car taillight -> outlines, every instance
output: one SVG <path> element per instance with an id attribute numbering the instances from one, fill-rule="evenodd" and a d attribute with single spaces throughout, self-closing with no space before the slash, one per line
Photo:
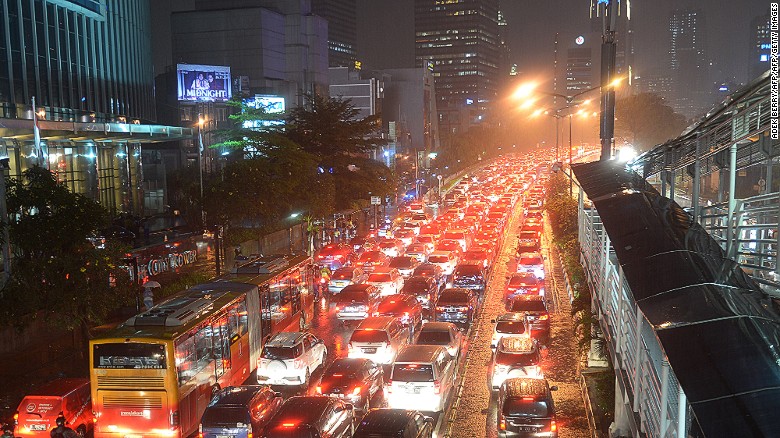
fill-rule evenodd
<path id="1" fill-rule="evenodd" d="M 462 306 L 457 309 L 460 311 L 468 311 L 469 309 L 469 307 L 467 306 Z"/>
<path id="2" fill-rule="evenodd" d="M 545 315 L 540 315 L 538 318 L 538 320 L 547 320 L 549 319 L 549 315 L 547 314 L 543 314 Z"/>
<path id="3" fill-rule="evenodd" d="M 392 393 L 392 379 L 388 379 L 384 381 L 386 386 L 385 391 L 388 393 Z"/>
<path id="4" fill-rule="evenodd" d="M 379 316 L 379 312 L 377 311 L 376 311 L 372 313 L 372 316 L 377 317 L 375 316 Z"/>
<path id="5" fill-rule="evenodd" d="M 441 385 L 439 380 L 435 380 L 434 383 L 434 393 L 436 394 L 440 394 L 441 390 Z"/>
<path id="6" fill-rule="evenodd" d="M 198 426 L 198 438 L 203 438 L 202 423 L 199 423 Z"/>
<path id="7" fill-rule="evenodd" d="M 506 417 L 502 414 L 499 413 L 499 429 L 502 430 L 506 430 Z"/>
<path id="8" fill-rule="evenodd" d="M 317 387 L 316 385 L 316 393 L 318 394 L 322 394 L 322 388 L 319 384 Z"/>
<path id="9" fill-rule="evenodd" d="M 446 309 L 445 308 L 441 306 L 436 306 L 436 310 L 438 311 L 442 311 Z"/>
<path id="10" fill-rule="evenodd" d="M 19 412 L 15 412 L 14 417 L 13 415 L 14 425 L 18 425 Z"/>
<path id="11" fill-rule="evenodd" d="M 555 420 L 552 420 L 550 426 L 550 431 L 552 432 L 556 432 L 557 430 L 557 424 Z"/>

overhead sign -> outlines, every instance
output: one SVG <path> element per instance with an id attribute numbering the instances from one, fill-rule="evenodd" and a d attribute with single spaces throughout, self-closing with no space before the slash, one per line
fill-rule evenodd
<path id="1" fill-rule="evenodd" d="M 224 102 L 230 100 L 232 96 L 231 89 L 231 84 L 230 67 L 224 66 L 194 65 L 190 64 L 177 64 L 178 98 L 179 101 L 197 101 Z"/>
<path id="2" fill-rule="evenodd" d="M 381 198 L 378 196 L 371 196 L 371 205 L 381 205 Z"/>

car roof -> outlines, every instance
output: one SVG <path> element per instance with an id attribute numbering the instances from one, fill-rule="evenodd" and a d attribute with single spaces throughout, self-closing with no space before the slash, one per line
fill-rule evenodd
<path id="1" fill-rule="evenodd" d="M 508 398 L 526 396 L 531 396 L 538 395 L 547 396 L 549 387 L 547 380 L 543 379 L 525 378 L 509 378 L 504 383 L 505 394 Z"/>
<path id="2" fill-rule="evenodd" d="M 455 271 L 459 273 L 463 272 L 470 273 L 481 273 L 481 268 L 479 265 L 475 264 L 461 263 L 456 266 Z"/>
<path id="3" fill-rule="evenodd" d="M 222 389 L 211 401 L 207 407 L 224 406 L 246 406 L 247 404 L 255 395 L 268 387 L 259 385 L 248 385 L 244 386 L 233 386 Z"/>
<path id="4" fill-rule="evenodd" d="M 356 329 L 383 329 L 391 322 L 396 319 L 396 317 L 386 316 L 376 316 L 374 317 L 368 317 L 361 321 Z"/>
<path id="5" fill-rule="evenodd" d="M 293 346 L 299 342 L 303 337 L 307 333 L 301 332 L 280 332 L 271 338 L 266 344 L 266 346 L 279 347 L 289 347 Z"/>
<path id="6" fill-rule="evenodd" d="M 440 332 L 449 331 L 450 329 L 455 327 L 453 323 L 445 322 L 426 322 L 419 331 L 431 331 Z"/>
<path id="7" fill-rule="evenodd" d="M 388 273 L 388 274 L 395 270 L 395 268 L 390 267 L 386 267 L 382 266 L 384 267 L 375 267 L 371 274 L 379 274 Z"/>
<path id="8" fill-rule="evenodd" d="M 362 292 L 366 291 L 372 287 L 374 287 L 370 284 L 366 283 L 360 283 L 356 284 L 351 284 L 344 287 L 341 292 L 352 292 L 350 291 Z"/>
<path id="9" fill-rule="evenodd" d="M 524 337 L 502 337 L 499 342 L 499 350 L 503 352 L 514 353 L 529 352 L 533 351 L 535 344 L 535 339 Z"/>
<path id="10" fill-rule="evenodd" d="M 365 415 L 358 426 L 362 432 L 398 432 L 402 431 L 416 411 L 401 409 L 382 408 L 380 409 L 372 409 Z"/>
<path id="11" fill-rule="evenodd" d="M 318 396 L 294 396 L 287 399 L 269 422 L 269 426 L 293 420 L 298 424 L 313 424 L 318 421 L 329 404 L 336 400 L 327 396 Z"/>
<path id="12" fill-rule="evenodd" d="M 362 369 L 372 360 L 364 358 L 348 358 L 338 358 L 333 361 L 327 368 L 327 372 L 336 372 L 345 373 L 357 371 Z"/>
<path id="13" fill-rule="evenodd" d="M 422 362 L 426 363 L 435 361 L 445 349 L 441 346 L 429 345 L 422 345 L 410 344 L 401 348 L 395 360 L 395 363 Z"/>
<path id="14" fill-rule="evenodd" d="M 499 321 L 524 321 L 526 317 L 525 313 L 519 312 L 506 312 L 498 317 L 496 320 Z"/>

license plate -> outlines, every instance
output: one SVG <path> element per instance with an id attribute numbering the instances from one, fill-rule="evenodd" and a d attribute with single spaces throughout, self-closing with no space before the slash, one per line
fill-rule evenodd
<path id="1" fill-rule="evenodd" d="M 29 430 L 38 431 L 43 431 L 47 430 L 47 425 L 43 424 L 33 424 L 28 426 L 29 428 Z"/>
<path id="2" fill-rule="evenodd" d="M 216 438 L 234 438 L 234 435 L 216 435 Z"/>
<path id="3" fill-rule="evenodd" d="M 368 354 L 374 354 L 377 352 L 377 348 L 362 348 L 362 352 Z"/>
<path id="4" fill-rule="evenodd" d="M 535 432 L 539 429 L 538 428 L 531 426 L 519 426 L 518 429 L 518 431 L 523 432 Z"/>
<path id="5" fill-rule="evenodd" d="M 420 388 L 418 387 L 413 386 L 411 387 L 407 387 L 406 389 L 406 393 L 411 394 L 420 394 Z"/>

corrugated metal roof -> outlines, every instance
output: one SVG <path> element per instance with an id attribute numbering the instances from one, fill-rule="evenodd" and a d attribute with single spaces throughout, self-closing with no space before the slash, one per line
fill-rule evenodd
<path id="1" fill-rule="evenodd" d="M 780 319 L 773 309 L 770 300 L 733 260 L 727 259 L 721 247 L 675 202 L 662 196 L 644 180 L 618 163 L 609 161 L 572 165 L 574 174 L 597 210 L 609 237 L 637 305 L 652 325 L 674 373 L 686 394 L 700 429 L 707 437 L 780 436 L 780 378 Z"/>

